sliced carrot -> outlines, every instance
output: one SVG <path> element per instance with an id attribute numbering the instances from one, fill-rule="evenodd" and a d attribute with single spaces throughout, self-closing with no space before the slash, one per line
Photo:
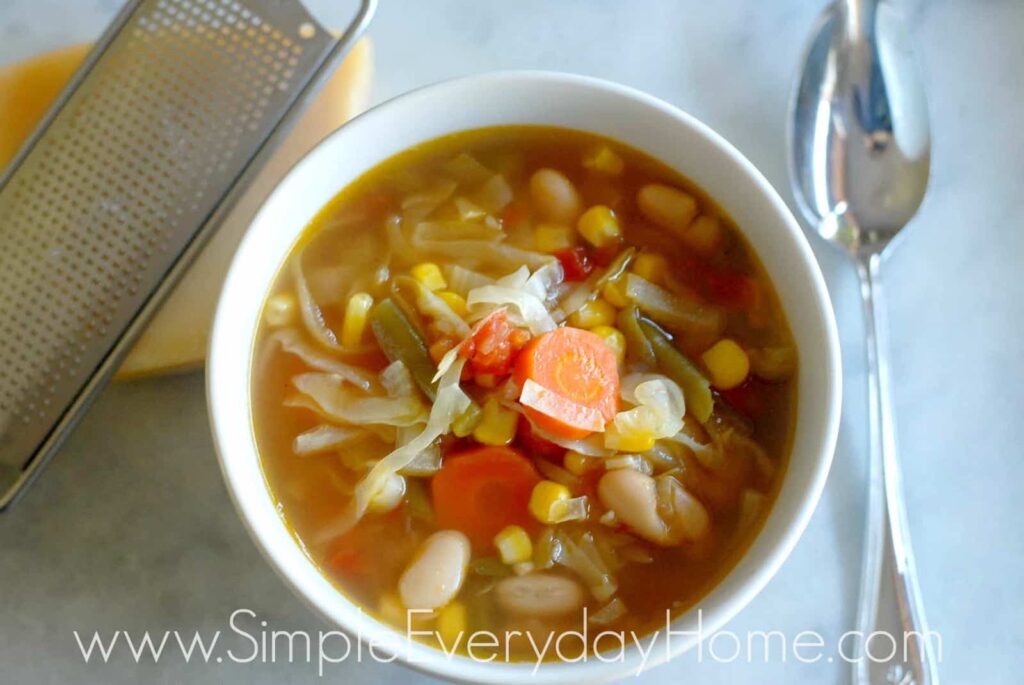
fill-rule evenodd
<path id="1" fill-rule="evenodd" d="M 524 407 L 525 414 L 540 428 L 550 433 L 569 439 L 582 438 L 594 431 L 591 422 L 594 413 L 607 424 L 618 410 L 619 382 L 616 358 L 610 347 L 596 334 L 578 328 L 562 327 L 534 338 L 516 358 L 515 379 L 522 388 L 529 379 L 551 392 L 544 398 L 543 412 L 534 407 Z"/>
<path id="2" fill-rule="evenodd" d="M 482 447 L 455 454 L 446 455 L 443 466 L 432 478 L 431 489 L 438 526 L 444 529 L 455 529 L 467 534 L 477 551 L 491 550 L 495 535 L 508 525 L 518 525 L 530 531 L 536 530 L 536 522 L 529 512 L 528 506 L 533 487 L 541 480 L 531 461 L 515 450 L 507 447 Z"/>

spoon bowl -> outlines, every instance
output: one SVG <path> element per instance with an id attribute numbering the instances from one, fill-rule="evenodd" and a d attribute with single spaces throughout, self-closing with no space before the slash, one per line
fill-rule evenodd
<path id="1" fill-rule="evenodd" d="M 926 101 L 909 37 L 899 16 L 889 4 L 849 2 L 827 8 L 809 45 L 802 74 L 794 98 L 790 122 L 791 176 L 797 203 L 807 223 L 824 238 L 856 255 L 880 252 L 915 215 L 926 192 L 930 165 L 930 136 Z"/>

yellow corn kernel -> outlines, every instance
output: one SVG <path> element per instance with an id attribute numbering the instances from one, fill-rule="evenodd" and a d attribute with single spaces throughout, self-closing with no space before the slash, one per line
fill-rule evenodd
<path id="1" fill-rule="evenodd" d="M 632 271 L 644 279 L 654 283 L 659 283 L 663 281 L 668 272 L 668 266 L 666 258 L 659 254 L 643 252 L 634 259 L 632 265 Z"/>
<path id="2" fill-rule="evenodd" d="M 569 316 L 568 325 L 578 328 L 590 329 L 597 326 L 608 325 L 615 321 L 616 313 L 613 307 L 606 301 L 599 298 L 587 302 Z"/>
<path id="3" fill-rule="evenodd" d="M 618 220 L 613 211 L 605 205 L 596 205 L 587 210 L 578 220 L 577 228 L 580 234 L 589 242 L 596 247 L 601 247 L 620 240 L 622 235 Z"/>
<path id="4" fill-rule="evenodd" d="M 575 244 L 576 240 L 575 232 L 571 227 L 559 224 L 541 223 L 534 229 L 535 246 L 538 251 L 546 253 L 553 253 L 572 248 Z"/>
<path id="5" fill-rule="evenodd" d="M 452 649 L 458 644 L 465 641 L 465 634 L 468 623 L 468 613 L 465 605 L 457 601 L 453 601 L 441 609 L 437 619 L 436 629 L 440 639 L 448 650 Z"/>
<path id="6" fill-rule="evenodd" d="M 448 288 L 447 283 L 438 265 L 430 262 L 427 262 L 416 265 L 410 270 L 413 277 L 429 289 L 433 291 L 439 291 Z"/>
<path id="7" fill-rule="evenodd" d="M 555 523 L 558 518 L 559 506 L 564 506 L 564 502 L 570 498 L 569 489 L 565 486 L 549 480 L 542 480 L 533 488 L 529 502 L 529 510 L 537 520 L 545 524 Z"/>
<path id="8" fill-rule="evenodd" d="M 656 441 L 655 435 L 645 432 L 621 433 L 613 425 L 608 427 L 604 435 L 604 444 L 606 448 L 622 452 L 636 453 L 645 452 L 653 448 Z"/>
<path id="9" fill-rule="evenodd" d="M 582 161 L 583 166 L 590 170 L 609 175 L 620 175 L 624 169 L 624 162 L 622 158 L 606 145 L 602 145 L 591 149 L 584 154 Z"/>
<path id="10" fill-rule="evenodd" d="M 290 292 L 281 292 L 273 295 L 267 301 L 264 312 L 264 318 L 267 324 L 273 327 L 279 327 L 287 325 L 291 323 L 296 319 L 296 315 L 298 311 L 298 304 L 294 295 Z"/>
<path id="11" fill-rule="evenodd" d="M 709 373 L 712 385 L 721 390 L 728 390 L 741 384 L 746 378 L 750 369 L 750 361 L 747 354 L 738 343 L 731 339 L 725 337 L 703 353 L 701 357 Z"/>
<path id="12" fill-rule="evenodd" d="M 373 299 L 371 295 L 361 292 L 352 295 L 347 304 L 343 320 L 341 335 L 341 345 L 348 347 L 354 347 L 359 345 L 366 329 L 369 311 L 373 305 Z"/>
<path id="13" fill-rule="evenodd" d="M 567 451 L 563 458 L 563 464 L 566 470 L 573 474 L 578 476 L 594 470 L 600 467 L 600 459 L 588 456 L 572 451 Z"/>
<path id="14" fill-rule="evenodd" d="M 483 407 L 480 422 L 473 431 L 473 438 L 484 445 L 501 446 L 511 443 L 515 436 L 518 422 L 518 412 L 502 407 L 494 397 L 487 399 Z"/>
<path id="15" fill-rule="evenodd" d="M 681 235 L 683 242 L 696 251 L 706 255 L 716 250 L 720 244 L 722 231 L 719 220 L 715 217 L 702 214 L 693 221 L 688 228 L 683 231 Z"/>
<path id="16" fill-rule="evenodd" d="M 451 291 L 443 290 L 437 293 L 438 297 L 446 303 L 457 316 L 464 318 L 468 315 L 468 307 L 465 299 L 457 293 Z"/>
<path id="17" fill-rule="evenodd" d="M 531 539 L 524 529 L 516 525 L 509 525 L 502 529 L 494 538 L 494 543 L 503 562 L 510 565 L 516 564 L 530 560 L 533 553 Z"/>
<path id="18" fill-rule="evenodd" d="M 619 278 L 612 280 L 605 284 L 602 290 L 602 295 L 604 299 L 617 308 L 622 308 L 627 306 L 630 302 L 625 290 L 625 279 L 620 276 Z"/>
<path id="19" fill-rule="evenodd" d="M 625 359 L 626 343 L 624 335 L 616 328 L 606 325 L 600 325 L 590 328 L 591 332 L 602 338 L 607 346 L 612 350 L 619 365 L 623 364 Z"/>
<path id="20" fill-rule="evenodd" d="M 475 402 L 471 402 L 468 408 L 461 414 L 454 419 L 452 423 L 452 431 L 454 435 L 461 438 L 471 435 L 481 422 L 483 415 L 481 406 Z"/>

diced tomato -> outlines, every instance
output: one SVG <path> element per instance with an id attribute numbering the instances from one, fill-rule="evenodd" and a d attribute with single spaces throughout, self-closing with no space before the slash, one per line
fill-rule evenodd
<path id="1" fill-rule="evenodd" d="M 483 375 L 506 376 L 511 372 L 514 357 L 530 340 L 530 333 L 524 329 L 512 326 L 509 322 L 507 312 L 503 310 L 499 310 L 483 321 L 468 340 L 463 343 L 458 354 L 468 360 L 467 366 L 474 375 Z"/>
<path id="2" fill-rule="evenodd" d="M 704 275 L 704 279 L 709 299 L 714 303 L 725 306 L 749 309 L 756 305 L 758 296 L 758 290 L 756 282 L 753 278 L 746 274 L 728 271 L 708 269 Z"/>
<path id="3" fill-rule="evenodd" d="M 749 418 L 757 418 L 764 412 L 764 382 L 751 374 L 742 384 L 728 390 L 718 391 L 729 405 Z"/>
<path id="4" fill-rule="evenodd" d="M 565 281 L 583 281 L 593 270 L 593 265 L 585 249 L 581 247 L 576 247 L 564 250 L 555 253 L 555 257 L 559 260 L 563 268 Z"/>
<path id="5" fill-rule="evenodd" d="M 560 464 L 567 450 L 537 435 L 534 431 L 530 421 L 524 416 L 520 416 L 516 439 L 521 449 L 529 456 L 540 457 Z"/>
<path id="6" fill-rule="evenodd" d="M 605 267 L 611 264 L 612 262 L 619 253 L 621 249 L 621 245 L 620 241 L 613 241 L 608 244 L 591 251 L 590 256 L 593 262 L 599 266 Z"/>

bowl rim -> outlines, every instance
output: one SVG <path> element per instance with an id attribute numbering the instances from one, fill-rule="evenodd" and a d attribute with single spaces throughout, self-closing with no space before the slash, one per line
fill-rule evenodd
<path id="1" fill-rule="evenodd" d="M 731 585 L 718 601 L 710 620 L 700 620 L 703 634 L 708 637 L 737 615 L 766 585 L 788 557 L 806 527 L 822 493 L 835 449 L 839 427 L 842 380 L 838 332 L 825 281 L 804 233 L 782 198 L 751 162 L 714 130 L 683 110 L 634 88 L 594 77 L 552 71 L 514 70 L 485 72 L 431 83 L 387 100 L 339 127 L 306 153 L 279 180 L 252 221 L 233 258 L 222 288 L 209 340 L 206 374 L 207 406 L 219 464 L 230 497 L 248 533 L 263 556 L 294 593 L 330 623 L 361 642 L 376 642 L 380 650 L 404 665 L 431 675 L 459 681 L 495 683 L 517 682 L 529 677 L 538 684 L 570 682 L 582 678 L 595 682 L 604 682 L 652 668 L 695 646 L 697 639 L 684 639 L 639 661 L 635 647 L 623 661 L 610 662 L 596 659 L 575 663 L 546 662 L 538 671 L 532 663 L 484 663 L 464 657 L 451 658 L 434 648 L 417 643 L 389 646 L 395 630 L 364 613 L 357 604 L 335 588 L 340 601 L 328 607 L 293 567 L 288 565 L 269 538 L 266 506 L 275 507 L 268 488 L 257 497 L 243 488 L 241 470 L 245 459 L 260 461 L 252 430 L 250 410 L 246 409 L 248 449 L 239 455 L 236 432 L 241 426 L 224 418 L 223 404 L 242 390 L 247 408 L 251 403 L 248 371 L 244 388 L 224 386 L 237 383 L 224 370 L 244 357 L 247 370 L 252 365 L 252 331 L 246 331 L 248 354 L 240 355 L 229 309 L 246 276 L 245 259 L 257 235 L 252 229 L 290 177 L 297 174 L 319 152 L 358 132 L 365 122 L 402 108 L 432 101 L 458 101 L 456 94 L 480 89 L 551 85 L 573 87 L 628 101 L 672 118 L 676 125 L 697 135 L 732 164 L 768 204 L 785 233 L 788 249 L 805 272 L 823 348 L 824 416 L 812 439 L 817 454 L 796 507 L 764 558 L 735 589 Z M 703 602 L 720 591 L 765 532 L 766 525 L 721 581 L 699 600 Z M 264 299 L 269 282 L 260 290 L 249 287 L 246 297 Z M 692 613 L 692 608 L 672 621 L 673 628 Z M 380 162 L 362 166 L 357 177 Z M 413 144 L 427 142 L 436 136 L 426 135 Z M 286 255 L 280 255 L 274 271 L 278 270 Z M 319 575 L 314 563 L 306 557 L 306 563 Z M 782 484 L 792 477 L 788 466 Z M 304 225 L 295 229 L 297 239 Z M 676 165 L 660 160 L 681 172 Z"/>

